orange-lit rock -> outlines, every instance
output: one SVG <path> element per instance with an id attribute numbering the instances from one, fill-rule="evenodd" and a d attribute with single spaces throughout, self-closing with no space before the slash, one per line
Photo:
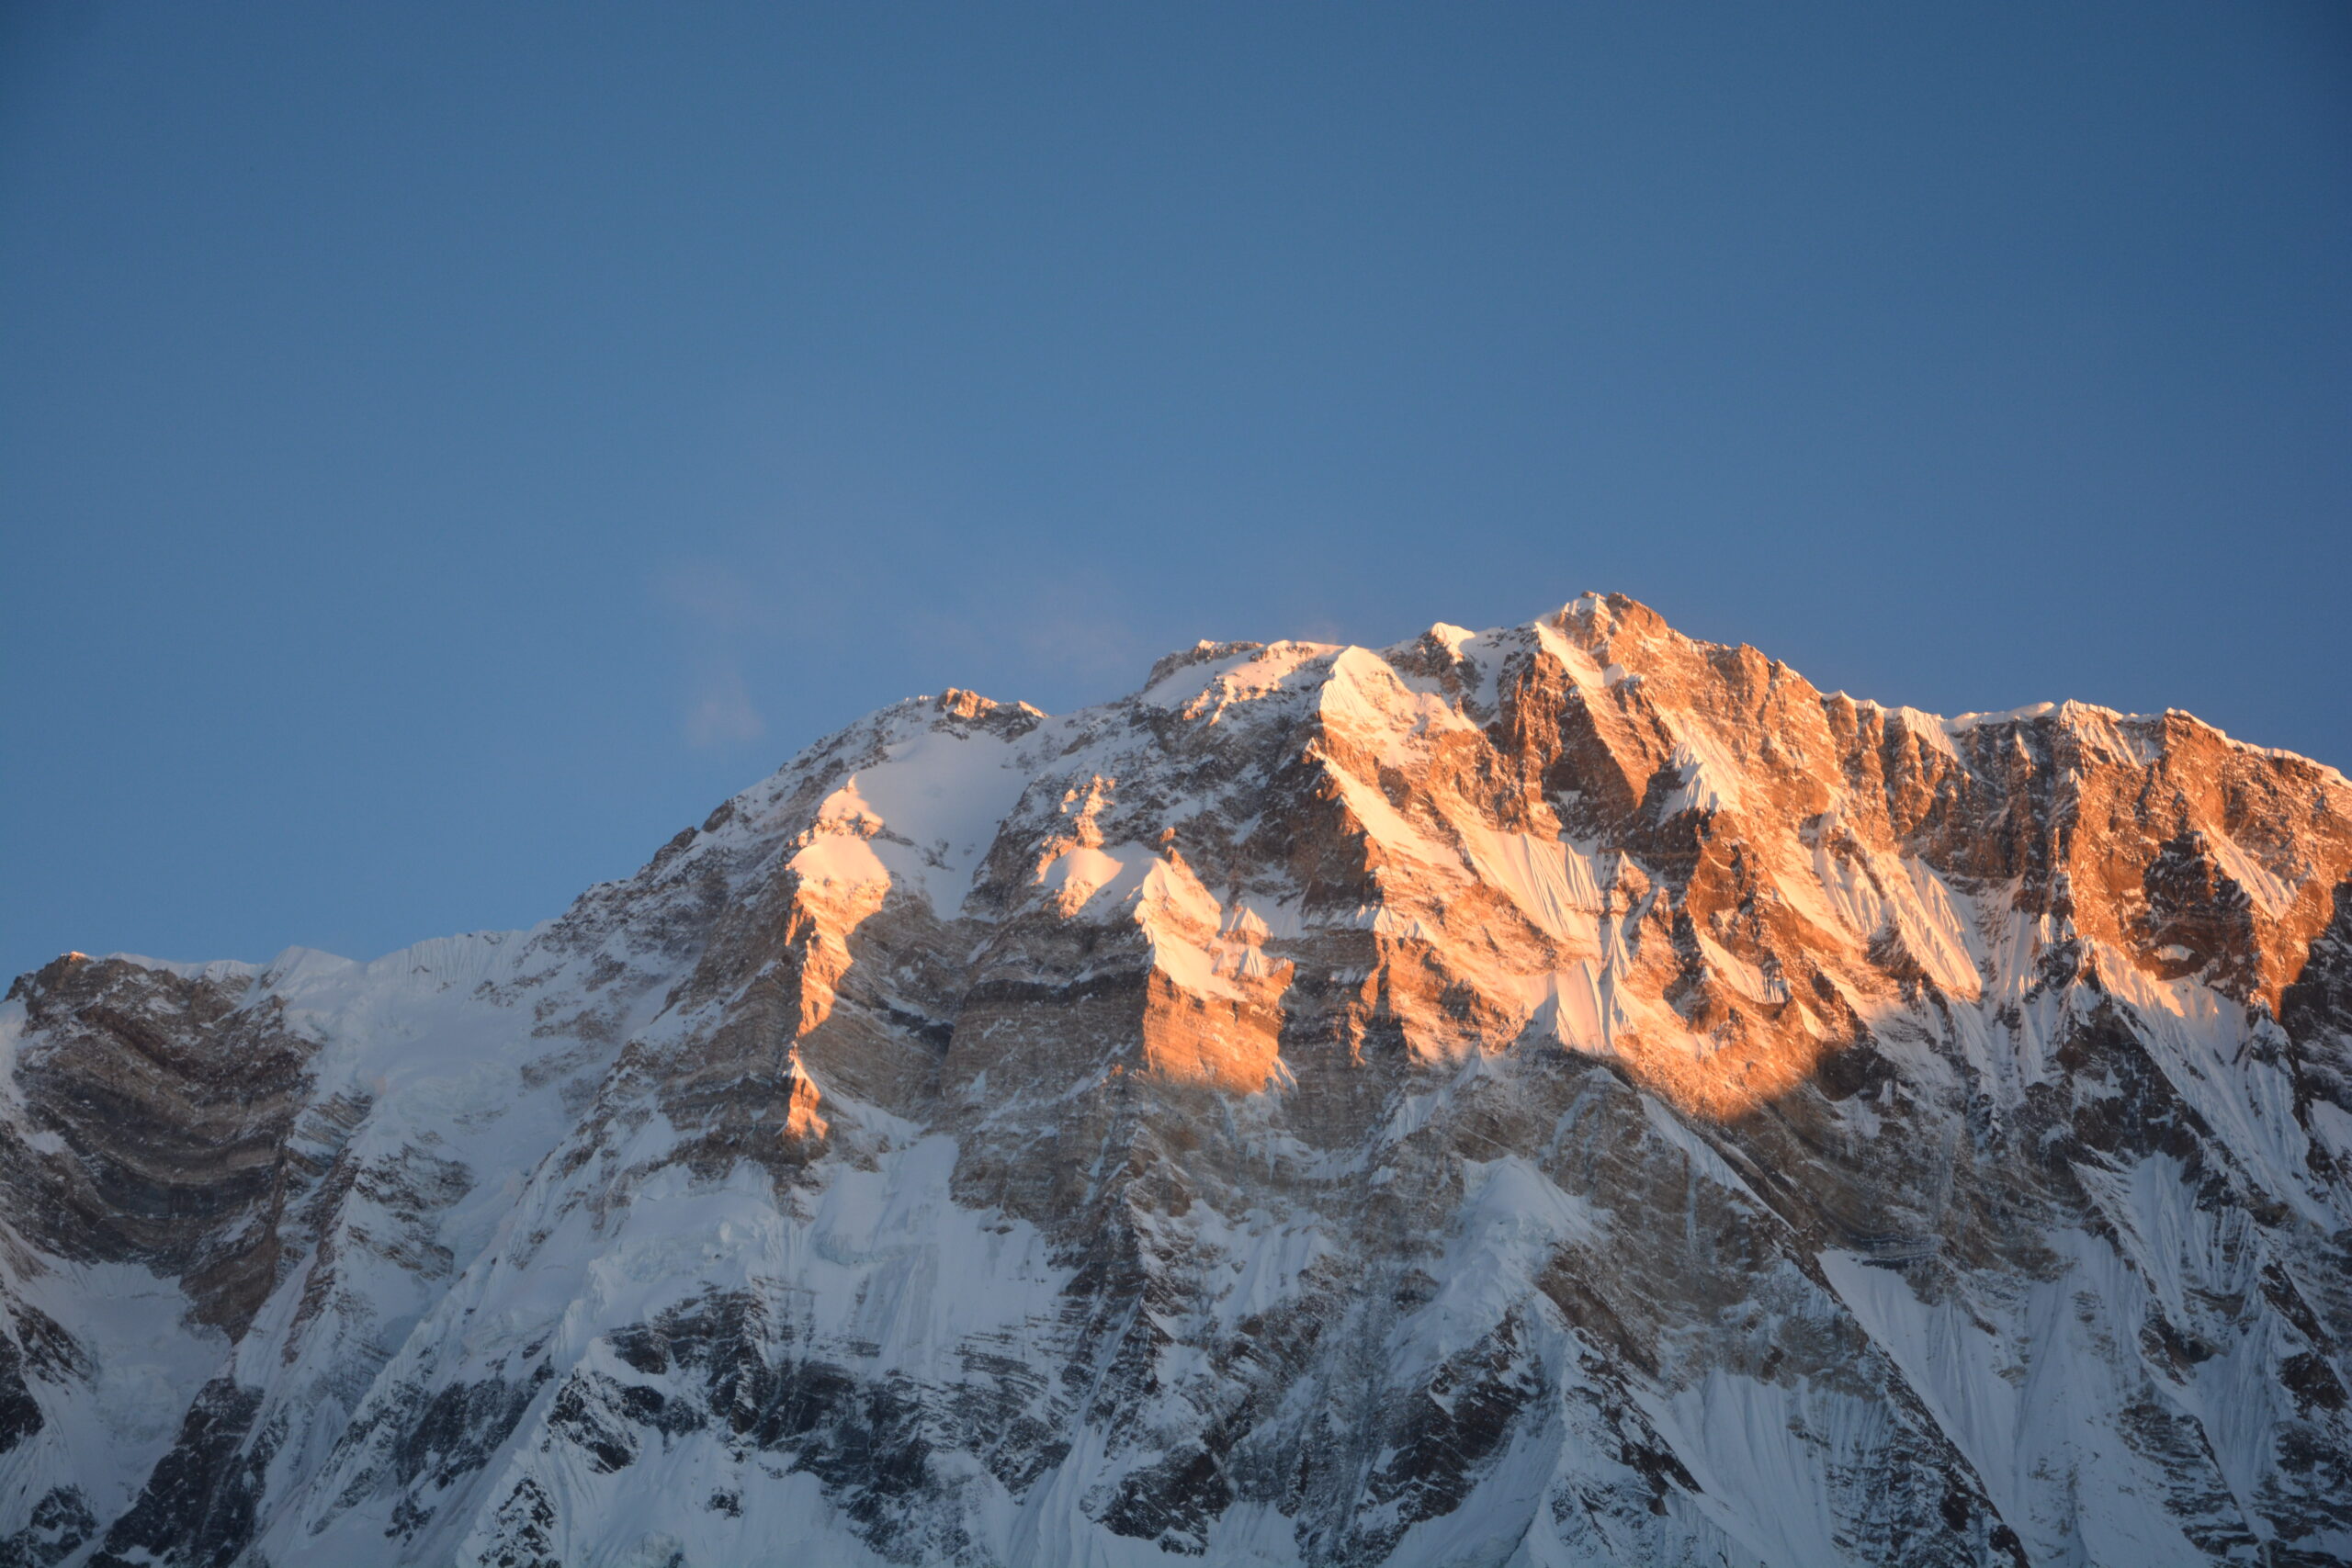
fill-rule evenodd
<path id="1" fill-rule="evenodd" d="M 0 1126 L 0 1560 L 87 1561 L 450 1562 L 848 1560 L 1088 1565 L 1183 1559 L 1341 1565 L 2317 1563 L 2352 1554 L 2352 786 L 2329 767 L 2235 742 L 2183 714 L 2130 716 L 2074 704 L 1951 720 L 1822 692 L 1761 652 L 1690 640 L 1632 600 L 1591 594 L 1529 626 L 1476 634 L 1443 623 L 1388 649 L 1211 641 L 1159 660 L 1136 694 L 1058 718 L 960 690 L 898 705 L 823 740 L 537 933 L 450 940 L 367 965 L 296 953 L 266 968 L 61 959 L 12 989 Z"/>

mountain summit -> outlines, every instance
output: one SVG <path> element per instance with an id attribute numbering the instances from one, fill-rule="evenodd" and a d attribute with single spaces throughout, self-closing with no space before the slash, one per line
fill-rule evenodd
<path id="1" fill-rule="evenodd" d="M 542 928 L 439 940 L 364 964 L 296 949 L 265 966 L 67 955 L 14 983 L 0 1031 L 0 1564 L 775 1564 L 1858 1565 L 2323 1564 L 2352 1554 L 2352 785 L 2329 767 L 2237 742 L 2182 713 L 2132 716 L 2075 704 L 1950 720 L 1823 693 L 1757 650 L 1697 642 L 1613 594 L 1499 632 L 1441 626 L 1391 649 L 1210 642 L 1160 660 L 1136 694 L 1062 717 L 957 691 L 893 705 L 819 743 Z"/>

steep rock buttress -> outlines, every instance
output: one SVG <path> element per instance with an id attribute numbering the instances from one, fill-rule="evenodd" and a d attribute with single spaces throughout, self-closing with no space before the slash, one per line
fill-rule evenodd
<path id="1" fill-rule="evenodd" d="M 824 740 L 539 930 L 442 940 L 365 965 L 297 950 L 265 966 L 69 956 L 17 981 L 0 1017 L 0 1563 L 2321 1563 L 2352 1555 L 2352 786 L 2328 767 L 2237 743 L 2185 715 L 2126 716 L 2073 704 L 1951 720 L 1825 694 L 1757 650 L 1695 642 L 1622 596 L 1588 596 L 1530 626 L 1477 634 L 1444 624 L 1392 649 L 1208 642 L 1161 660 L 1135 695 L 1062 717 L 958 692 L 898 705 Z"/>

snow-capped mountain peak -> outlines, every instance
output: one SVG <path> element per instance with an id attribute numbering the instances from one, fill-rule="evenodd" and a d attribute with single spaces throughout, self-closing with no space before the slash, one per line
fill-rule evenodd
<path id="1" fill-rule="evenodd" d="M 1631 599 L 1589 593 L 1529 626 L 1476 632 L 1444 623 L 1387 649 L 1207 640 L 1158 660 L 1134 695 L 1062 716 L 957 690 L 890 706 L 824 739 L 542 928 L 432 942 L 366 964 L 296 950 L 262 967 L 69 955 L 16 982 L 1 1021 L 0 1562 L 967 1563 L 2297 1563 L 2352 1554 L 2352 788 L 2332 768 L 2234 741 L 2190 717 L 2061 705 L 1948 719 L 1820 692 L 1764 654 L 1687 639 Z"/>

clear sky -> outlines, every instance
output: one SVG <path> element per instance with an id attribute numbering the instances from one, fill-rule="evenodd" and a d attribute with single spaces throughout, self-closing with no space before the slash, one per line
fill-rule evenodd
<path id="1" fill-rule="evenodd" d="M 296 942 L 367 957 L 435 933 L 536 922 L 834 727 L 897 696 L 958 684 L 1058 709 L 1130 690 L 1156 653 L 1205 636 L 1395 641 L 1441 618 L 1477 626 L 1526 620 L 1588 587 L 1632 592 L 1693 634 L 1758 645 L 1826 687 L 1951 713 L 2071 696 L 2134 710 L 2185 706 L 2244 738 L 2352 764 L 2352 11 L 2339 4 L 1507 5 L 141 5 L 16 0 L 0 10 L 0 970 L 70 949 L 260 959 Z"/>

